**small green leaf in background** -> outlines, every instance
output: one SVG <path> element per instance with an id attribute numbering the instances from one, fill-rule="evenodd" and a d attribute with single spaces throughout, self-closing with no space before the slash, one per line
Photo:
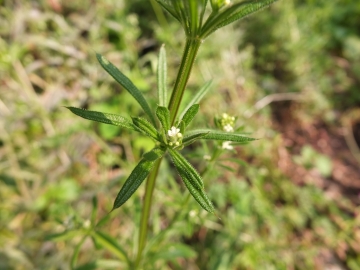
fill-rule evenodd
<path id="1" fill-rule="evenodd" d="M 199 104 L 194 104 L 187 110 L 182 119 L 185 125 L 185 129 L 187 127 L 196 115 L 198 113 L 199 109 Z"/>
<path id="2" fill-rule="evenodd" d="M 72 107 L 65 107 L 67 108 L 72 112 L 77 115 L 83 118 L 94 121 L 112 125 L 118 126 L 132 130 L 136 130 L 134 126 L 131 122 L 131 121 L 121 116 L 113 114 L 99 112 L 95 111 L 91 111 L 83 109 Z"/>
<path id="3" fill-rule="evenodd" d="M 129 259 L 126 253 L 123 248 L 119 245 L 117 240 L 112 237 L 111 236 L 99 231 L 93 231 L 91 235 L 93 236 L 94 240 L 95 241 L 101 246 L 107 249 L 121 260 L 129 263 Z"/>
<path id="4" fill-rule="evenodd" d="M 185 185 L 195 200 L 199 203 L 202 208 L 211 213 L 216 212 L 210 200 L 207 196 L 204 190 L 202 180 L 200 176 L 197 172 L 185 158 L 180 154 L 178 152 L 171 149 L 168 149 L 171 157 L 176 169 L 183 181 Z"/>
<path id="5" fill-rule="evenodd" d="M 159 106 L 166 107 L 167 105 L 167 88 L 166 84 L 167 76 L 166 55 L 165 45 L 163 44 L 160 49 L 158 61 L 157 77 L 158 83 L 158 92 Z"/>
<path id="6" fill-rule="evenodd" d="M 143 158 L 137 165 L 131 173 L 130 175 L 119 192 L 114 202 L 113 210 L 119 207 L 127 201 L 139 187 L 143 181 L 148 175 L 152 169 L 157 159 L 151 159 Z M 143 156 L 149 157 L 150 156 L 160 158 L 164 154 L 164 150 L 157 148 L 152 149 L 152 154 L 148 153 Z"/>
<path id="7" fill-rule="evenodd" d="M 128 77 L 127 77 L 119 70 L 109 61 L 103 56 L 99 54 L 95 54 L 99 62 L 104 69 L 121 85 L 131 94 L 140 105 L 148 116 L 153 124 L 155 124 L 155 119 L 151 110 L 146 100 L 143 95 L 139 90 L 132 82 Z"/>

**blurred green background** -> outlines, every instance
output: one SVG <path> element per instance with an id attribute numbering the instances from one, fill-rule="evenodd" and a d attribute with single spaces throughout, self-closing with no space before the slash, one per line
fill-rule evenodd
<path id="1" fill-rule="evenodd" d="M 210 197 L 221 214 L 221 220 L 203 211 L 193 199 L 183 208 L 183 201 L 187 192 L 179 182 L 170 163 L 163 162 L 154 195 L 150 240 L 166 228 L 174 215 L 181 209 L 180 219 L 149 248 L 146 269 L 360 269 L 360 150 L 360 6 L 358 0 L 282 0 L 255 15 L 217 32 L 204 42 L 193 71 L 185 100 L 210 79 L 214 80 L 211 92 L 204 100 L 193 126 L 212 126 L 212 118 L 224 112 L 238 116 L 237 125 L 260 140 L 224 154 L 219 162 L 205 176 L 205 185 Z M 86 121 L 70 113 L 63 106 L 73 106 L 113 113 L 136 116 L 140 114 L 139 106 L 97 63 L 94 51 L 105 55 L 142 90 L 152 104 L 156 103 L 156 75 L 157 55 L 161 44 L 166 43 L 168 62 L 169 88 L 173 85 L 184 42 L 184 35 L 178 24 L 150 0 L 71 0 L 0 0 L 0 269 L 69 269 L 71 258 L 91 221 L 102 219 L 111 208 L 114 198 L 137 161 L 153 144 L 151 140 L 111 126 Z M 131 257 L 136 251 L 137 232 L 144 190 L 144 186 L 99 228 L 113 237 Z M 123 269 L 123 264 L 109 251 L 87 238 L 79 250 L 78 269 Z M 183 151 L 201 171 L 207 164 L 203 157 L 211 152 L 212 144 L 198 144 Z"/>

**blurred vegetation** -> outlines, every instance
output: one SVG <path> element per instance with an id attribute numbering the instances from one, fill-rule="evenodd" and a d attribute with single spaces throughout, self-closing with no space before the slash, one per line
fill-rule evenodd
<path id="1" fill-rule="evenodd" d="M 203 43 L 188 89 L 188 97 L 209 79 L 215 80 L 212 92 L 201 105 L 204 118 L 196 118 L 193 124 L 209 125 L 213 117 L 224 112 L 238 116 L 238 125 L 261 140 L 223 155 L 221 166 L 207 172 L 205 185 L 217 209 L 222 213 L 221 220 L 205 212 L 192 200 L 186 203 L 184 189 L 178 182 L 169 163 L 163 162 L 156 188 L 151 227 L 152 232 L 145 269 L 331 269 L 360 269 L 360 225 L 358 201 L 348 199 L 346 193 L 335 194 L 316 184 L 312 177 L 332 182 L 336 163 L 332 156 L 321 152 L 309 141 L 298 147 L 288 146 L 279 126 L 276 112 L 287 102 L 274 102 L 274 106 L 259 106 L 263 98 L 292 94 L 296 118 L 309 125 L 320 122 L 330 131 L 342 126 L 345 118 L 356 127 L 360 117 L 357 112 L 360 102 L 360 6 L 356 0 L 289 0 L 278 2 L 270 8 L 216 33 Z M 130 96 L 102 70 L 95 57 L 95 51 L 104 55 L 115 64 L 149 96 L 156 96 L 156 65 L 158 49 L 165 42 L 168 54 L 169 77 L 174 78 L 180 58 L 184 38 L 180 27 L 148 0 L 61 1 L 55 0 L 0 0 L 0 269 L 69 269 L 75 250 L 79 260 L 78 269 L 121 269 L 122 262 L 100 241 L 82 240 L 91 226 L 107 214 L 120 187 L 142 154 L 152 148 L 152 142 L 112 126 L 87 122 L 74 116 L 62 107 L 69 105 L 112 113 L 138 115 L 140 110 Z M 143 187 L 124 206 L 115 212 L 96 229 L 111 236 L 130 256 L 134 253 L 143 192 Z M 297 170 L 290 175 L 285 173 L 280 165 L 284 151 L 294 155 L 289 159 L 309 173 L 300 185 L 295 181 Z M 185 154 L 196 162 L 200 171 L 208 165 L 202 157 L 211 153 L 211 145 L 198 145 Z M 356 175 L 347 181 L 360 181 L 359 165 Z M 179 215 L 168 231 L 162 233 L 176 215 Z"/>

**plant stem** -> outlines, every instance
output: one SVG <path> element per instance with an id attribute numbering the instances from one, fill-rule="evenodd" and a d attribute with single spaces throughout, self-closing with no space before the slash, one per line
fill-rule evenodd
<path id="1" fill-rule="evenodd" d="M 195 60 L 197 53 L 202 42 L 202 39 L 187 37 L 186 43 L 181 62 L 177 77 L 172 94 L 170 100 L 169 105 L 171 124 L 173 124 L 180 106 L 183 95 Z M 149 218 L 151 209 L 153 192 L 157 176 L 162 159 L 160 159 L 155 163 L 153 171 L 149 175 L 147 179 L 144 202 L 142 212 L 139 231 L 138 252 L 136 258 L 135 264 L 135 268 L 139 267 L 142 257 L 143 251 L 145 247 L 147 238 Z"/>
<path id="2" fill-rule="evenodd" d="M 168 108 L 170 113 L 171 124 L 173 124 L 177 115 L 186 86 L 191 73 L 192 68 L 198 51 L 201 44 L 202 40 L 198 38 L 188 37 L 186 43 L 181 62 L 180 67 L 178 74 L 170 100 Z"/>
<path id="3" fill-rule="evenodd" d="M 162 158 L 155 163 L 154 168 L 149 175 L 147 179 L 146 186 L 145 195 L 141 218 L 139 232 L 138 251 L 135 264 L 137 268 L 141 260 L 143 251 L 146 243 L 148 230 L 148 223 L 151 209 L 152 201 L 152 196 L 157 176 L 158 172 L 162 159 Z"/>

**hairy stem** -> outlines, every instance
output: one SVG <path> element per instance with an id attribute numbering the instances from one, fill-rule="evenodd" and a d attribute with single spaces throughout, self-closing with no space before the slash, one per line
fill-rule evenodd
<path id="1" fill-rule="evenodd" d="M 197 53 L 202 42 L 203 41 L 197 38 L 192 38 L 188 37 L 186 43 L 178 73 L 168 107 L 170 111 L 171 124 L 173 124 L 176 118 L 186 86 L 191 73 L 191 72 Z M 140 226 L 139 231 L 138 252 L 136 257 L 135 266 L 136 268 L 140 265 L 147 238 L 149 218 L 151 209 L 153 192 L 158 172 L 162 159 L 160 159 L 155 163 L 153 171 L 149 175 L 147 179 L 144 202 L 142 212 Z"/>
<path id="2" fill-rule="evenodd" d="M 151 209 L 152 201 L 152 197 L 157 176 L 158 172 L 162 159 L 162 158 L 155 163 L 154 168 L 147 178 L 145 194 L 144 201 L 141 218 L 139 232 L 138 251 L 135 264 L 137 267 L 141 261 L 142 255 L 142 253 L 145 247 L 147 238 L 148 228 L 148 223 Z"/>
<path id="3" fill-rule="evenodd" d="M 181 62 L 179 71 L 175 83 L 168 107 L 170 112 L 171 124 L 173 124 L 176 118 L 182 99 L 188 80 L 190 76 L 191 72 L 197 53 L 202 42 L 202 39 L 188 37 L 186 43 Z"/>

